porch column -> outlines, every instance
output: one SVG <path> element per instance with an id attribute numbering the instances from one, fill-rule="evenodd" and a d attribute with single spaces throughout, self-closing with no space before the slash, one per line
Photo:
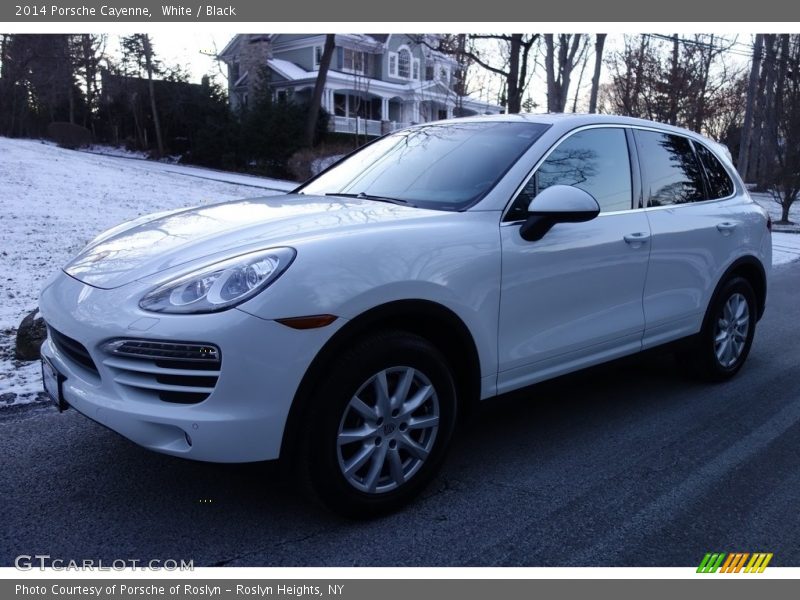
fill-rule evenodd
<path id="1" fill-rule="evenodd" d="M 349 103 L 350 94 L 346 92 L 345 97 L 345 117 L 349 117 L 350 116 Z"/>
<path id="2" fill-rule="evenodd" d="M 388 98 L 381 98 L 381 119 L 385 121 L 389 120 L 389 102 Z"/>
<path id="3" fill-rule="evenodd" d="M 452 119 L 453 117 L 454 108 L 453 106 L 448 104 L 447 107 L 447 119 Z"/>
<path id="4" fill-rule="evenodd" d="M 410 122 L 420 122 L 420 102 L 415 100 L 412 104 L 412 112 Z"/>

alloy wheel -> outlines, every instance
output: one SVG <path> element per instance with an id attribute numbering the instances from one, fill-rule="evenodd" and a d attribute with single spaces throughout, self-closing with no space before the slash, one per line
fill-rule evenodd
<path id="1" fill-rule="evenodd" d="M 406 366 L 395 366 L 380 371 L 364 382 L 346 405 L 339 426 L 337 437 L 338 464 L 346 481 L 360 491 L 372 494 L 386 493 L 396 489 L 404 484 L 417 473 L 431 454 L 439 428 L 440 410 L 438 395 L 430 380 L 419 370 Z"/>
<path id="2" fill-rule="evenodd" d="M 750 313 L 747 300 L 742 293 L 736 292 L 730 296 L 723 306 L 717 319 L 714 338 L 714 347 L 717 360 L 722 367 L 729 368 L 736 364 L 744 351 L 750 327 Z"/>

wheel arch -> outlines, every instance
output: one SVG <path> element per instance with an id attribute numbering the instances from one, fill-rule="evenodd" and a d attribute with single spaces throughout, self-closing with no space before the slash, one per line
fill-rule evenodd
<path id="1" fill-rule="evenodd" d="M 449 362 L 453 373 L 459 401 L 459 411 L 462 416 L 470 414 L 480 400 L 480 360 L 475 340 L 464 322 L 455 312 L 441 304 L 432 301 L 415 299 L 394 301 L 374 307 L 352 319 L 332 336 L 317 354 L 304 375 L 293 400 L 284 430 L 281 445 L 281 459 L 287 459 L 291 464 L 301 437 L 302 422 L 319 381 L 328 365 L 349 345 L 372 332 L 380 330 L 401 330 L 424 337 L 438 348 Z"/>
<path id="2" fill-rule="evenodd" d="M 713 293 L 710 297 L 703 323 L 703 327 L 705 327 L 709 318 L 708 307 L 712 306 L 724 284 L 733 277 L 740 276 L 747 280 L 750 284 L 756 296 L 757 308 L 757 320 L 760 320 L 764 313 L 766 301 L 767 285 L 767 278 L 765 270 L 761 262 L 754 256 L 748 255 L 739 258 L 730 265 L 719 279 Z"/>

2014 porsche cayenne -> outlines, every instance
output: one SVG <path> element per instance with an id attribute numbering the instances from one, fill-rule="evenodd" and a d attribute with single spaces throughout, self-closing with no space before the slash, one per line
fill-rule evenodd
<path id="1" fill-rule="evenodd" d="M 734 375 L 744 363 L 765 305 L 771 249 L 768 215 L 750 198 L 723 148 L 696 133 L 647 121 L 606 116 L 518 115 L 453 120 L 416 126 L 379 138 L 285 196 L 244 200 L 140 218 L 103 233 L 49 281 L 39 303 L 50 333 L 42 349 L 45 387 L 61 408 L 68 406 L 152 450 L 196 460 L 234 462 L 287 458 L 327 505 L 342 513 L 365 516 L 391 510 L 412 498 L 439 469 L 459 415 L 482 400 L 555 376 L 680 339 L 694 369 L 718 381 Z"/>

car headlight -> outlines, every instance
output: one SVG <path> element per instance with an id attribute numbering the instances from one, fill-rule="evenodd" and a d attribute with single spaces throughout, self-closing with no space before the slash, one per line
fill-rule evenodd
<path id="1" fill-rule="evenodd" d="M 220 311 L 234 306 L 254 296 L 268 286 L 282 274 L 295 258 L 296 252 L 293 248 L 283 247 L 249 253 L 213 264 L 165 283 L 147 293 L 140 301 L 139 306 L 146 311 L 173 313 L 206 313 Z"/>

